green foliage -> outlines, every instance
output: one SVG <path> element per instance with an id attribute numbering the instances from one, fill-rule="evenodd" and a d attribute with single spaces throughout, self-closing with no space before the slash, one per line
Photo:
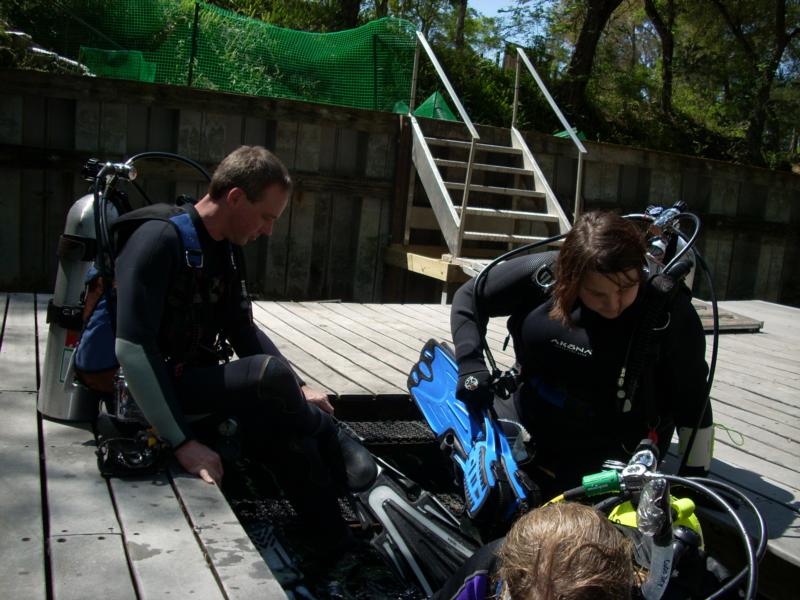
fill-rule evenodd
<path id="1" fill-rule="evenodd" d="M 773 69 L 776 44 L 775 0 L 653 0 L 660 15 L 674 7 L 673 39 L 674 45 L 671 113 L 665 115 L 659 107 L 663 85 L 661 41 L 640 0 L 624 0 L 607 22 L 594 56 L 592 75 L 585 90 L 586 110 L 570 119 L 592 139 L 738 161 L 753 161 L 784 169 L 798 160 L 797 140 L 800 134 L 800 32 L 790 39 L 777 65 Z M 429 38 L 473 122 L 507 127 L 511 120 L 514 73 L 501 67 L 510 39 L 520 42 L 558 101 L 576 41 L 590 6 L 602 0 L 510 0 L 498 18 L 485 18 L 468 5 L 464 30 L 465 48 L 455 50 L 457 3 L 451 0 L 281 0 L 213 0 L 216 5 L 284 28 L 315 32 L 333 32 L 347 8 L 357 5 L 361 24 L 382 13 L 409 20 Z M 69 56 L 78 56 L 78 44 L 109 49 L 140 49 L 149 61 L 148 48 L 168 48 L 175 64 L 175 79 L 188 62 L 191 49 L 184 34 L 195 16 L 193 0 L 157 3 L 162 7 L 136 32 L 108 29 L 109 23 L 119 24 L 133 19 L 143 2 L 95 0 L 0 0 L 0 14 L 10 25 L 31 33 L 38 44 Z M 223 89 L 232 83 L 246 93 L 279 95 L 318 94 L 326 85 L 315 71 L 288 79 L 277 65 L 288 50 L 257 40 L 204 12 L 201 30 L 221 32 L 207 47 L 208 61 L 237 62 L 239 67 L 221 76 L 206 68 L 195 71 L 195 85 Z M 561 128 L 528 74 L 523 75 L 518 126 L 550 132 Z M 427 60 L 423 59 L 417 101 L 443 88 Z M 800 22 L 800 1 L 787 1 L 783 32 L 788 35 Z M 165 81 L 171 66 L 159 64 L 157 81 Z M 277 57 L 274 62 L 246 58 L 251 54 Z M 758 91 L 767 89 L 766 102 Z M 395 105 L 388 98 L 381 106 Z"/>

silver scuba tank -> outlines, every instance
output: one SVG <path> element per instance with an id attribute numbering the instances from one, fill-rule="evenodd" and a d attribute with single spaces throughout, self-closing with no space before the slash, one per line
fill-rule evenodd
<path id="1" fill-rule="evenodd" d="M 72 363 L 82 324 L 82 308 L 81 295 L 84 289 L 86 274 L 96 254 L 95 224 L 92 194 L 87 194 L 76 201 L 68 212 L 64 232 L 60 237 L 57 251 L 58 266 L 53 297 L 48 305 L 47 318 L 49 325 L 48 338 L 37 405 L 40 412 L 45 416 L 57 419 L 73 421 L 94 420 L 98 409 L 98 402 L 96 393 L 75 382 Z M 108 221 L 117 216 L 117 209 L 109 202 L 107 206 Z"/>

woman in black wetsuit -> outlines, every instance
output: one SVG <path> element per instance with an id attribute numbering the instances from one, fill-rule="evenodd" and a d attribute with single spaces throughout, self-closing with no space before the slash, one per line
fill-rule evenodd
<path id="1" fill-rule="evenodd" d="M 459 369 L 457 397 L 472 406 L 487 406 L 494 401 L 499 416 L 516 419 L 530 432 L 535 449 L 533 462 L 525 467 L 541 488 L 545 498 L 580 484 L 580 476 L 601 470 L 604 459 L 627 460 L 641 438 L 653 438 L 664 457 L 676 427 L 684 445 L 694 427 L 701 424 L 687 462 L 686 474 L 706 474 L 710 461 L 713 442 L 712 412 L 706 401 L 705 338 L 700 320 L 691 304 L 689 291 L 681 284 L 654 321 L 646 319 L 655 292 L 649 286 L 644 235 L 637 225 L 611 212 L 592 212 L 582 215 L 566 237 L 560 253 L 551 253 L 556 283 L 546 290 L 540 285 L 542 264 L 549 262 L 541 254 L 519 257 L 498 265 L 487 274 L 477 299 L 480 317 L 474 313 L 474 279 L 458 289 L 452 305 L 451 324 Z M 506 315 L 520 373 L 518 390 L 509 401 L 495 400 L 490 384 L 492 377 L 485 364 L 482 340 L 488 317 Z M 646 334 L 647 344 L 636 343 Z"/>

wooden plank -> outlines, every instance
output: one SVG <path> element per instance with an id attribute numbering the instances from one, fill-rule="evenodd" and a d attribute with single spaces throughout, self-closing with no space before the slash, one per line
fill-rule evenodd
<path id="1" fill-rule="evenodd" d="M 380 252 L 380 243 L 381 213 L 382 203 L 381 199 L 373 197 L 361 197 L 361 203 L 360 218 L 358 226 L 358 235 L 355 252 L 355 265 L 352 297 L 354 301 L 363 302 L 375 301 L 376 269 Z"/>
<path id="2" fill-rule="evenodd" d="M 117 101 L 121 98 L 132 104 L 175 106 L 184 106 L 191 109 L 217 112 L 221 114 L 242 114 L 281 121 L 291 120 L 313 123 L 324 123 L 365 130 L 391 133 L 396 131 L 398 118 L 396 114 L 291 100 L 226 93 L 189 87 L 105 78 L 92 78 L 70 75 L 3 69 L 0 75 L 3 79 L 5 93 L 38 96 L 55 95 L 67 98 L 81 98 L 90 97 L 102 101 Z"/>
<path id="3" fill-rule="evenodd" d="M 147 137 L 147 150 L 156 150 L 174 152 L 178 146 L 180 133 L 178 129 L 179 111 L 158 106 L 149 106 Z M 196 134 L 198 137 L 192 137 L 191 128 L 187 133 L 190 147 L 194 147 L 199 143 L 199 133 Z M 200 156 L 197 150 L 194 154 L 188 156 L 195 159 Z M 184 154 L 179 149 L 178 154 Z"/>
<path id="4" fill-rule="evenodd" d="M 316 202 L 316 194 L 308 192 L 298 191 L 293 194 L 291 203 L 290 212 L 287 216 L 290 222 L 287 243 L 287 249 L 288 259 L 287 268 L 289 275 L 286 280 L 285 299 L 304 299 L 308 297 L 308 285 L 309 285 L 313 243 L 315 238 L 314 231 L 314 217 Z"/>
<path id="5" fill-rule="evenodd" d="M 758 376 L 767 381 L 780 382 L 784 387 L 795 390 L 798 395 L 800 395 L 800 377 L 783 369 L 774 367 L 770 365 L 760 364 L 755 360 L 751 360 L 750 356 L 728 352 L 720 352 L 718 359 L 718 364 L 731 369 L 753 370 L 757 366 Z"/>
<path id="6" fill-rule="evenodd" d="M 723 384 L 712 387 L 712 396 L 714 411 L 732 415 L 756 427 L 764 429 L 779 436 L 789 444 L 800 443 L 800 417 L 792 417 L 773 410 L 769 406 L 757 405 L 747 402 L 737 390 Z"/>
<path id="7" fill-rule="evenodd" d="M 431 336 L 421 332 L 418 327 L 410 326 L 405 322 L 399 320 L 387 313 L 377 315 L 370 309 L 358 304 L 346 303 L 324 303 L 324 307 L 338 314 L 342 314 L 378 333 L 383 337 L 394 340 L 398 343 L 402 344 L 415 353 L 413 360 L 416 361 L 424 344 Z M 383 305 L 387 306 L 397 306 L 395 305 Z"/>
<path id="8" fill-rule="evenodd" d="M 93 100 L 79 100 L 75 102 L 75 131 L 74 148 L 78 150 L 92 152 L 97 152 L 99 144 L 100 118 L 100 103 Z"/>
<path id="9" fill-rule="evenodd" d="M 358 213 L 356 199 L 351 196 L 342 194 L 334 194 L 332 201 L 331 220 L 328 252 L 329 256 L 326 297 L 332 299 L 342 299 L 349 300 L 352 296 L 352 292 L 354 272 L 353 249 L 358 233 L 352 225 L 358 222 Z"/>
<path id="10" fill-rule="evenodd" d="M 364 305 L 375 311 L 380 311 L 389 306 L 396 319 L 401 319 L 410 324 L 424 327 L 423 335 L 427 334 L 427 338 L 438 337 L 449 342 L 453 341 L 449 326 L 449 321 L 443 321 L 435 315 L 431 315 L 428 311 L 417 309 L 416 305 L 401 304 L 397 305 Z M 504 358 L 502 364 L 513 364 L 515 359 L 513 353 L 501 350 L 504 336 L 490 333 L 486 335 L 496 359 Z"/>
<path id="11" fill-rule="evenodd" d="M 367 322 L 347 311 L 337 310 L 337 307 L 344 308 L 348 305 L 342 305 L 338 303 L 320 303 L 310 302 L 301 304 L 301 306 L 312 312 L 320 321 L 333 323 L 345 329 L 353 335 L 370 341 L 382 349 L 397 355 L 396 359 L 383 359 L 399 367 L 400 364 L 412 365 L 418 358 L 422 346 L 417 338 L 413 338 L 409 336 L 397 335 L 390 336 L 394 331 L 387 327 L 383 327 L 379 324 Z"/>
<path id="12" fill-rule="evenodd" d="M 43 261 L 44 237 L 45 175 L 45 171 L 37 169 L 23 169 L 21 183 L 20 222 L 21 235 L 20 242 L 20 274 L 19 289 L 28 290 L 34 289 L 36 279 L 40 273 L 44 272 Z"/>
<path id="13" fill-rule="evenodd" d="M 178 466 L 173 466 L 171 473 L 175 489 L 186 511 L 188 518 L 199 538 L 223 589 L 227 600 L 262 598 L 269 600 L 283 600 L 288 597 L 243 529 L 218 487 L 208 484 L 197 477 L 184 473 Z"/>
<path id="14" fill-rule="evenodd" d="M 296 163 L 297 143 L 299 135 L 299 126 L 298 122 L 281 120 L 277 123 L 275 147 L 275 153 L 282 161 L 291 172 L 294 168 Z"/>
<path id="15" fill-rule="evenodd" d="M 46 286 L 38 285 L 33 289 L 43 289 L 50 290 L 54 288 L 58 264 L 57 250 L 60 237 L 64 230 L 67 215 L 70 208 L 77 198 L 73 187 L 74 179 L 74 174 L 62 171 L 48 170 L 45 175 L 45 184 L 47 192 L 45 205 L 43 259 L 45 269 L 42 274 Z"/>
<path id="16" fill-rule="evenodd" d="M 507 317 L 503 316 L 499 317 L 490 318 L 487 324 L 487 328 L 489 340 L 497 342 L 502 347 L 509 333 L 506 325 Z M 437 322 L 443 326 L 449 327 L 452 305 L 434 304 L 423 304 L 419 305 L 414 305 L 415 309 L 417 306 L 422 310 L 428 311 L 435 315 Z M 509 339 L 510 348 L 512 343 Z"/>
<path id="17" fill-rule="evenodd" d="M 200 111 L 183 108 L 179 111 L 178 122 L 177 154 L 189 157 L 196 160 L 200 159 L 201 141 L 202 116 Z M 153 113 L 154 108 L 151 108 L 151 117 Z"/>
<path id="18" fill-rule="evenodd" d="M 267 141 L 266 120 L 262 118 L 245 117 L 244 122 L 244 128 L 242 142 L 245 145 L 254 145 L 267 146 Z"/>
<path id="19" fill-rule="evenodd" d="M 10 294 L 3 336 L 2 347 L 0 347 L 0 367 L 2 375 L 0 379 L 0 391 L 24 391 L 35 392 L 37 387 L 36 373 L 35 330 L 35 308 L 32 294 Z"/>
<path id="20" fill-rule="evenodd" d="M 3 417 L 0 421 L 0 460 L 4 466 L 0 473 L 0 569 L 0 583 L 4 589 L 12 591 L 15 598 L 36 599 L 43 600 L 45 596 L 45 552 L 42 515 L 36 412 L 36 394 L 32 391 L 22 392 L 0 391 L 0 407 Z M 3 345 L 0 349 L 0 379 L 5 380 L 19 365 L 7 359 L 18 351 L 25 351 L 21 344 L 33 344 L 14 333 L 20 323 L 14 322 L 4 330 Z M 30 321 L 30 334 L 34 331 Z"/>
<path id="21" fill-rule="evenodd" d="M 50 536 L 50 549 L 53 598 L 57 600 L 84 600 L 88 598 L 112 598 L 116 600 L 137 599 L 124 553 L 121 534 Z M 80 495 L 73 500 L 79 501 Z M 124 561 L 119 561 L 120 555 Z"/>
<path id="22" fill-rule="evenodd" d="M 231 126 L 231 131 L 228 131 L 229 125 L 228 115 L 203 112 L 200 136 L 200 152 L 199 159 L 204 162 L 216 163 L 222 160 L 228 152 L 224 150 L 232 145 L 228 138 L 235 138 L 237 142 L 235 147 L 239 146 L 238 142 L 241 138 L 241 117 L 232 116 L 238 120 L 238 130 L 236 122 Z"/>
<path id="23" fill-rule="evenodd" d="M 380 222 L 378 256 L 375 273 L 375 288 L 373 301 L 381 301 L 384 297 L 383 291 L 384 275 L 384 264 L 383 255 L 391 240 L 392 222 L 392 203 L 391 198 L 387 195 L 386 199 L 382 201 Z"/>
<path id="24" fill-rule="evenodd" d="M 267 298 L 284 298 L 287 282 L 288 246 L 289 242 L 290 218 L 286 215 L 275 222 L 272 233 L 269 237 L 265 262 L 265 270 L 263 276 L 263 291 Z"/>
<path id="25" fill-rule="evenodd" d="M 358 162 L 357 158 L 358 138 L 358 131 L 350 128 L 338 128 L 336 137 L 335 170 L 337 174 L 349 176 L 354 176 L 358 175 Z"/>
<path id="26" fill-rule="evenodd" d="M 54 598 L 80 600 L 91 597 L 136 598 L 136 593 L 129 569 L 123 541 L 107 482 L 100 475 L 96 463 L 94 435 L 89 424 L 56 422 L 45 419 L 42 423 L 42 444 L 46 479 L 49 532 L 48 540 L 51 564 L 51 583 Z M 39 364 L 43 364 L 48 332 L 45 322 L 48 295 L 36 297 L 39 349 Z"/>
<path id="27" fill-rule="evenodd" d="M 375 395 L 404 395 L 405 391 L 382 378 L 378 373 L 382 364 L 369 357 L 358 352 L 357 348 L 331 335 L 318 326 L 295 315 L 280 303 L 270 303 L 263 306 L 270 317 L 269 327 L 284 336 L 301 343 L 303 348 L 318 357 L 331 368 L 370 391 Z"/>
<path id="28" fill-rule="evenodd" d="M 46 96 L 36 91 L 24 97 L 23 107 L 22 144 L 25 146 L 30 146 L 43 148 L 46 147 L 45 139 L 46 111 Z"/>
<path id="29" fill-rule="evenodd" d="M 221 149 L 221 156 L 220 160 L 241 146 L 242 142 L 244 123 L 243 117 L 235 114 L 228 113 L 223 116 L 223 139 L 219 146 Z M 217 140 L 209 140 L 210 143 L 217 143 Z"/>
<path id="30" fill-rule="evenodd" d="M 187 522 L 167 476 L 161 474 L 148 477 L 109 480 L 123 530 L 125 543 L 137 589 L 141 598 L 224 598 L 193 531 Z"/>
<path id="31" fill-rule="evenodd" d="M 784 375 L 795 379 L 800 378 L 800 357 L 792 355 L 789 348 L 785 348 L 785 353 L 753 343 L 752 337 L 727 335 L 722 338 L 721 348 L 727 353 L 741 354 L 746 355 L 750 365 L 768 366 L 781 371 Z"/>
<path id="32" fill-rule="evenodd" d="M 779 334 L 784 327 L 798 327 L 797 317 L 800 317 L 800 309 L 793 307 L 756 300 L 752 301 L 730 301 L 720 302 L 720 307 L 754 318 L 759 318 L 765 322 L 764 332 Z"/>
<path id="33" fill-rule="evenodd" d="M 148 140 L 149 110 L 145 105 L 127 104 L 126 155 L 129 157 L 149 149 Z M 154 146 L 153 150 L 166 150 L 165 147 Z"/>
<path id="34" fill-rule="evenodd" d="M 11 95 L 3 94 L 0 98 L 0 143 L 9 144 L 22 144 L 23 105 L 23 98 L 19 95 Z"/>
<path id="35" fill-rule="evenodd" d="M 70 150 L 74 148 L 75 134 L 75 100 L 52 97 L 46 97 L 46 126 L 44 146 L 51 151 L 55 149 L 62 150 Z"/>
<path id="36" fill-rule="evenodd" d="M 414 247 L 391 244 L 384 249 L 384 260 L 386 264 L 429 277 L 445 282 L 461 282 L 469 279 L 460 266 L 435 256 L 429 256 L 411 251 L 406 249 Z"/>
<path id="37" fill-rule="evenodd" d="M 785 256 L 785 240 L 778 237 L 764 235 L 762 239 L 762 246 L 756 271 L 755 290 L 761 300 L 778 301 L 781 292 L 783 267 Z"/>
<path id="38" fill-rule="evenodd" d="M 324 291 L 328 288 L 326 280 L 330 258 L 328 254 L 328 241 L 331 234 L 330 225 L 332 194 L 316 192 L 315 197 L 313 232 L 311 243 L 312 255 L 308 270 L 308 279 L 306 290 L 308 299 L 325 298 Z"/>
<path id="39" fill-rule="evenodd" d="M 320 383 L 320 389 L 332 395 L 357 395 L 372 396 L 371 392 L 333 369 L 318 357 L 310 354 L 296 341 L 293 331 L 287 331 L 278 321 L 278 328 L 274 326 L 272 317 L 264 307 L 269 303 L 258 302 L 254 304 L 254 315 L 257 322 L 268 335 L 291 364 L 306 373 L 312 376 L 314 380 Z"/>
<path id="40" fill-rule="evenodd" d="M 371 339 L 351 330 L 348 326 L 340 322 L 332 313 L 327 313 L 327 319 L 318 311 L 314 310 L 315 303 L 288 303 L 280 303 L 285 309 L 300 318 L 324 331 L 382 364 L 376 365 L 376 373 L 399 388 L 404 390 L 406 380 L 411 364 L 408 360 L 380 345 Z"/>
<path id="41" fill-rule="evenodd" d="M 320 164 L 320 141 L 321 131 L 320 124 L 301 122 L 297 130 L 297 138 L 295 150 L 295 161 L 294 168 L 301 171 L 318 172 Z"/>
<path id="42" fill-rule="evenodd" d="M 733 369 L 717 362 L 716 377 L 732 385 L 772 399 L 779 404 L 781 409 L 789 411 L 793 409 L 800 410 L 797 404 L 797 391 L 781 383 L 765 380 L 751 373 L 745 372 L 739 369 Z"/>
<path id="43" fill-rule="evenodd" d="M 43 441 L 48 493 L 48 506 L 51 535 L 56 536 L 122 534 L 115 514 L 106 480 L 100 475 L 95 454 L 96 445 L 94 435 L 89 424 L 68 424 L 43 419 Z"/>
<path id="44" fill-rule="evenodd" d="M 0 264 L 0 289 L 18 289 L 21 265 L 21 254 L 20 250 L 21 236 L 21 217 L 20 213 L 21 181 L 20 170 L 0 168 L 0 189 L 4 191 L 0 195 L 0 212 L 3 216 L 0 220 L 0 254 L 4 257 Z"/>
<path id="45" fill-rule="evenodd" d="M 393 177 L 393 171 L 394 160 L 393 151 L 394 145 L 390 136 L 384 133 L 370 133 L 366 145 L 366 163 L 364 173 L 366 177 L 388 179 Z"/>
<path id="46" fill-rule="evenodd" d="M 128 564 L 121 529 L 117 521 L 107 483 L 100 475 L 96 464 L 94 436 L 88 425 L 79 426 L 44 421 L 44 441 L 50 535 L 48 539 L 52 564 L 52 585 L 54 598 L 79 600 L 90 597 L 137 598 Z"/>

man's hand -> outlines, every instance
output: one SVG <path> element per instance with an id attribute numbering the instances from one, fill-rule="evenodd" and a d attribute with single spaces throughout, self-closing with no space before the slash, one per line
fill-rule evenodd
<path id="1" fill-rule="evenodd" d="M 456 390 L 456 397 L 463 402 L 472 410 L 478 411 L 491 406 L 494 399 L 494 393 L 491 387 L 491 375 L 488 370 L 484 369 L 464 374 L 459 377 Z"/>
<path id="2" fill-rule="evenodd" d="M 329 400 L 327 394 L 318 390 L 312 388 L 306 385 L 301 388 L 306 400 L 306 401 L 318 407 L 325 412 L 329 414 L 334 414 L 334 409 Z"/>
<path id="3" fill-rule="evenodd" d="M 182 467 L 188 472 L 198 476 L 208 483 L 213 483 L 220 484 L 224 473 L 221 458 L 217 453 L 208 447 L 194 440 L 189 440 L 174 451 L 174 455 Z"/>

